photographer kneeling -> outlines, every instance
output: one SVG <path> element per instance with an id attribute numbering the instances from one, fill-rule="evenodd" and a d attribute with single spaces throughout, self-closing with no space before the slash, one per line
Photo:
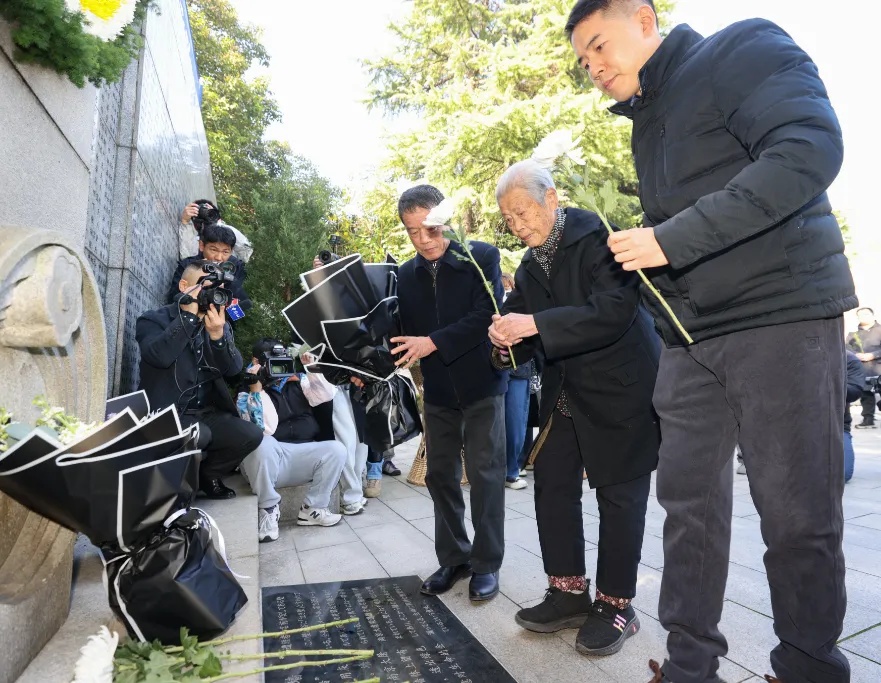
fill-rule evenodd
<path id="1" fill-rule="evenodd" d="M 225 320 L 225 307 L 230 295 L 223 289 L 224 275 L 216 263 L 194 260 L 184 270 L 177 287 L 182 294 L 177 302 L 145 313 L 136 322 L 136 337 L 140 350 L 140 386 L 146 393 L 152 406 L 162 408 L 175 404 L 183 425 L 200 424 L 200 447 L 206 454 L 200 465 L 199 488 L 209 499 L 235 498 L 235 492 L 223 484 L 221 477 L 233 471 L 245 457 L 261 443 L 262 435 L 259 428 L 241 421 L 223 379 L 237 377 L 243 365 L 242 357 L 235 346 L 231 328 Z"/>
<path id="2" fill-rule="evenodd" d="M 263 430 L 263 441 L 242 463 L 241 469 L 258 499 L 258 539 L 261 543 L 278 539 L 279 505 L 281 498 L 276 488 L 310 484 L 305 500 L 299 511 L 297 524 L 303 526 L 333 526 L 341 520 L 341 515 L 329 511 L 330 494 L 339 481 L 347 456 L 347 449 L 338 441 L 314 441 L 319 433 L 319 427 L 297 376 L 273 377 L 265 361 L 278 353 L 274 351 L 285 347 L 277 340 L 265 339 L 254 344 L 252 360 L 246 371 L 246 390 L 238 395 L 237 405 L 240 416 Z"/>

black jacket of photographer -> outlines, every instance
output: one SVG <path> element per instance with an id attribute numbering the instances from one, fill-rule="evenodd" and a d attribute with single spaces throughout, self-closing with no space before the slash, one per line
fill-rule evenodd
<path id="1" fill-rule="evenodd" d="M 841 129 L 815 65 L 781 28 L 763 19 L 752 19 L 735 24 L 706 39 L 684 24 L 673 29 L 639 73 L 642 95 L 611 109 L 633 119 L 632 145 L 646 225 L 655 226 L 655 235 L 670 265 L 647 272 L 696 342 L 739 330 L 784 323 L 836 317 L 857 305 L 842 236 L 826 193 L 842 166 L 843 148 Z M 645 299 L 668 346 L 685 343 L 655 299 L 646 292 Z"/>
<path id="2" fill-rule="evenodd" d="M 136 337 L 140 351 L 140 388 L 144 389 L 154 409 L 176 404 L 180 413 L 189 410 L 212 408 L 239 416 L 223 378 L 234 378 L 242 371 L 243 359 L 235 344 L 229 323 L 225 324 L 224 335 L 219 341 L 212 341 L 197 316 L 181 310 L 176 303 L 148 312 L 139 317 L 136 324 Z M 207 380 L 200 388 L 195 385 Z M 200 397 L 202 405 L 197 405 Z"/>
<path id="3" fill-rule="evenodd" d="M 871 327 L 866 329 L 860 328 L 856 331 L 848 334 L 846 341 L 847 348 L 854 353 L 869 353 L 873 355 L 873 360 L 861 362 L 865 377 L 881 375 L 881 324 L 875 322 Z"/>
<path id="4" fill-rule="evenodd" d="M 244 262 L 235 256 L 231 256 L 227 261 L 236 265 L 233 282 L 225 283 L 224 287 L 232 293 L 233 297 L 239 299 L 239 304 L 243 310 L 249 310 L 251 302 L 244 288 L 244 280 L 246 275 Z M 175 303 L 182 294 L 179 288 L 179 284 L 187 267 L 192 263 L 204 259 L 200 251 L 198 255 L 186 258 L 179 261 L 173 276 L 166 299 L 167 304 Z"/>
<path id="5" fill-rule="evenodd" d="M 852 418 L 850 412 L 850 404 L 862 397 L 866 385 L 863 364 L 851 350 L 845 350 L 846 362 L 846 404 L 844 414 L 844 430 L 850 433 L 852 424 Z"/>
<path id="6" fill-rule="evenodd" d="M 398 293 L 402 328 L 406 336 L 429 336 L 438 350 L 419 361 L 424 382 L 424 400 L 431 405 L 452 408 L 463 407 L 488 397 L 504 394 L 507 387 L 507 372 L 494 369 L 490 359 L 491 348 L 487 334 L 494 312 L 493 303 L 472 263 L 458 259 L 454 253 L 464 254 L 460 246 L 453 241 L 439 261 L 436 274 L 427 260 L 418 255 L 401 265 L 398 274 Z M 496 301 L 501 303 L 503 291 L 501 283 L 500 256 L 498 249 L 484 242 L 472 241 L 473 254 L 488 281 L 493 284 Z"/>
<path id="7" fill-rule="evenodd" d="M 501 312 L 533 315 L 539 334 L 524 340 L 513 349 L 518 366 L 535 357 L 542 369 L 540 427 L 545 430 L 553 415 L 561 393 L 564 389 L 591 487 L 627 482 L 653 471 L 657 467 L 660 433 L 652 402 L 661 344 L 647 312 L 640 305 L 638 274 L 624 271 L 606 245 L 608 233 L 595 213 L 571 208 L 566 210 L 564 228 L 548 277 L 528 249 L 515 274 L 515 286 Z M 547 457 L 539 450 L 537 458 Z"/>

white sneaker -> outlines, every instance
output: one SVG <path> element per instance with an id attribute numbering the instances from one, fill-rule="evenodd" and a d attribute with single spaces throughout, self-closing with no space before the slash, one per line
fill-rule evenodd
<path id="1" fill-rule="evenodd" d="M 527 482 L 519 477 L 512 481 L 506 479 L 505 486 L 510 489 L 517 490 L 523 489 L 527 487 Z"/>
<path id="2" fill-rule="evenodd" d="M 527 471 L 525 468 L 520 470 L 519 475 L 520 477 L 524 477 L 527 476 Z"/>
<path id="3" fill-rule="evenodd" d="M 368 501 L 367 498 L 362 498 L 361 501 L 341 506 L 341 511 L 343 515 L 357 515 L 364 511 L 364 509 L 367 505 Z"/>
<path id="4" fill-rule="evenodd" d="M 279 529 L 278 524 L 280 516 L 280 508 L 278 504 L 273 507 L 268 509 L 258 509 L 258 541 L 262 543 L 274 541 L 279 538 Z"/>
<path id="5" fill-rule="evenodd" d="M 328 508 L 312 508 L 304 504 L 300 508 L 298 515 L 297 525 L 304 526 L 322 526 L 327 527 L 336 525 L 342 518 L 341 514 L 332 513 Z"/>

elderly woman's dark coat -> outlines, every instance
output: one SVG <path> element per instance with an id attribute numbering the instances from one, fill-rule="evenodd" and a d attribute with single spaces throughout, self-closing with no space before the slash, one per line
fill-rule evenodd
<path id="1" fill-rule="evenodd" d="M 565 227 L 548 277 L 528 249 L 515 275 L 516 287 L 505 303 L 503 313 L 533 314 L 539 335 L 526 339 L 513 350 L 518 364 L 537 354 L 543 362 L 540 420 L 543 431 L 552 417 L 561 392 L 564 388 L 590 484 L 594 488 L 633 480 L 656 469 L 660 439 L 658 419 L 651 406 L 661 342 L 648 315 L 639 304 L 638 274 L 622 270 L 606 244 L 608 233 L 595 213 L 570 208 L 566 210 Z M 539 446 L 536 458 L 543 457 Z"/>

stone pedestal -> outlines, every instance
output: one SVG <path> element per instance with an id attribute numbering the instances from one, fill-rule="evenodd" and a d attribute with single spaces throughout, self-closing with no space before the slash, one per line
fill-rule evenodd
<path id="1" fill-rule="evenodd" d="M 103 420 L 107 388 L 107 351 L 101 303 L 92 273 L 81 254 L 65 236 L 45 230 L 0 227 L 0 404 L 22 421 L 31 422 L 37 416 L 31 400 L 40 394 L 86 421 Z M 63 623 L 69 611 L 74 534 L 35 514 L 0 493 L 0 640 L 3 644 L 3 656 L 0 660 L 0 683 L 12 683 Z"/>

